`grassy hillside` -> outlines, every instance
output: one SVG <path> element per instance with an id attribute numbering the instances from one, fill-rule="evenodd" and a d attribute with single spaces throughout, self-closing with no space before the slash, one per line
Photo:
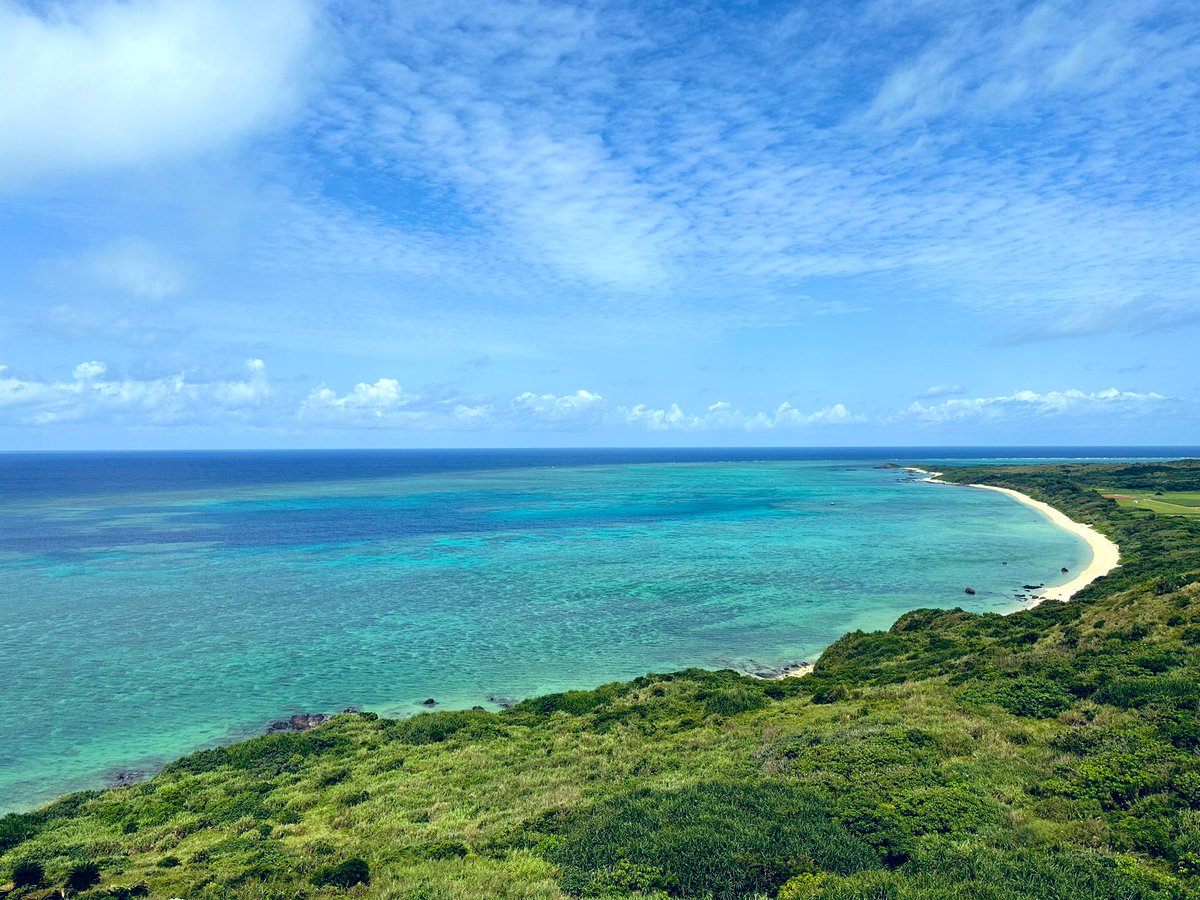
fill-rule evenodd
<path id="1" fill-rule="evenodd" d="M 1095 491 L 1200 490 L 1200 462 L 1174 464 L 961 469 L 946 479 L 1013 486 L 1094 525 L 1122 545 L 1123 565 L 1068 604 L 1051 604 L 1007 617 L 925 609 L 906 614 L 888 632 L 848 634 L 823 653 L 812 676 L 769 683 L 726 672 L 691 670 L 530 700 L 502 713 L 442 711 L 399 721 L 350 713 L 308 733 L 275 735 L 187 756 L 144 785 L 72 795 L 33 813 L 0 818 L 0 875 L 23 883 L 9 897 L 79 896 L 230 897 L 554 898 L 567 896 L 729 898 L 1186 898 L 1200 893 L 1200 519 L 1123 508 Z"/>

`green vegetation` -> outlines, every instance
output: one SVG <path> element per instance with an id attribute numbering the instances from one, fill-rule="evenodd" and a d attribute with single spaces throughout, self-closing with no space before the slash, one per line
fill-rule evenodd
<path id="1" fill-rule="evenodd" d="M 1137 511 L 1144 511 L 1167 515 L 1178 515 L 1200 517 L 1200 491 L 1129 490 L 1125 491 L 1113 488 L 1097 488 L 1099 493 L 1114 500 L 1122 507 Z"/>
<path id="2" fill-rule="evenodd" d="M 1122 566 L 1066 604 L 1048 604 L 1009 616 L 917 609 L 885 632 L 848 634 L 823 653 L 812 676 L 771 682 L 694 669 L 529 700 L 501 713 L 444 711 L 396 721 L 349 713 L 304 734 L 277 734 L 188 756 L 143 785 L 71 795 L 34 812 L 0 818 L 0 876 L 15 883 L 8 897 L 130 897 L 265 898 L 318 897 L 445 898 L 893 898 L 897 900 L 1200 897 L 1200 520 L 1125 508 L 1084 486 L 1104 485 L 1104 492 L 1200 491 L 1200 463 L 959 469 L 945 479 L 1015 487 L 1094 525 L 1122 547 Z"/>

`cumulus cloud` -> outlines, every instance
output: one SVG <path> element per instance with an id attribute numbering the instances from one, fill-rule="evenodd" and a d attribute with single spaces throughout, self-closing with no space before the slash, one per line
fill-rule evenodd
<path id="1" fill-rule="evenodd" d="M 620 407 L 615 412 L 615 419 L 625 424 L 639 426 L 654 431 L 688 431 L 711 430 L 738 431 L 762 431 L 783 430 L 818 425 L 844 425 L 866 422 L 865 416 L 852 414 L 843 404 L 836 404 L 808 413 L 803 412 L 786 401 L 770 412 L 745 413 L 723 400 L 709 406 L 703 414 L 688 414 L 676 403 L 664 409 L 648 407 L 642 404 L 631 407 Z"/>
<path id="2" fill-rule="evenodd" d="M 238 422 L 257 425 L 271 416 L 270 404 L 275 393 L 260 359 L 247 360 L 243 377 L 226 380 L 190 381 L 184 373 L 153 379 L 104 377 L 109 373 L 106 365 L 97 361 L 84 362 L 74 367 L 72 380 L 48 381 L 17 377 L 0 366 L 0 423 L 40 426 L 94 422 L 140 426 L 167 426 Z"/>
<path id="3" fill-rule="evenodd" d="M 84 4 L 46 3 L 29 7 L 11 0 L 0 0 L 0 83 L 7 87 L 0 95 L 0 187 L 18 185 L 41 176 L 152 162 L 201 152 L 234 141 L 269 124 L 294 103 L 298 68 L 313 31 L 312 14 L 306 0 L 262 0 L 251 5 L 227 0 L 101 0 Z"/>
<path id="4" fill-rule="evenodd" d="M 489 403 L 470 403 L 455 394 L 426 396 L 419 393 L 406 392 L 396 379 L 381 378 L 373 383 L 360 382 L 348 393 L 340 395 L 324 385 L 311 391 L 301 404 L 297 414 L 302 422 L 330 427 L 347 428 L 363 427 L 424 430 L 452 430 L 483 427 L 492 421 L 492 409 Z"/>
<path id="5" fill-rule="evenodd" d="M 75 367 L 73 371 L 74 378 L 80 382 L 101 376 L 108 370 L 105 364 L 97 361 L 90 361 L 79 364 Z"/>
<path id="6" fill-rule="evenodd" d="M 925 424 L 971 421 L 998 421 L 1014 418 L 1078 416 L 1133 415 L 1149 413 L 1162 408 L 1168 398 L 1154 392 L 1141 393 L 1110 388 L 1090 393 L 1075 389 L 1040 393 L 1029 390 L 1016 391 L 1012 395 L 976 398 L 955 398 L 934 404 L 913 403 L 906 411 L 906 416 Z"/>
<path id="7" fill-rule="evenodd" d="M 220 424 L 295 429 L 379 429 L 399 431 L 485 431 L 498 434 L 548 430 L 592 434 L 627 431 L 761 435 L 790 433 L 863 424 L 870 420 L 840 402 L 805 411 L 786 401 L 769 410 L 748 411 L 722 400 L 690 412 L 677 402 L 662 406 L 615 403 L 586 388 L 562 394 L 525 391 L 507 400 L 472 395 L 442 384 L 409 391 L 397 379 L 386 377 L 357 384 L 343 393 L 323 384 L 299 395 L 271 382 L 263 359 L 248 359 L 239 377 L 201 378 L 184 372 L 144 379 L 113 374 L 104 362 L 89 359 L 74 366 L 69 379 L 47 380 L 21 376 L 0 365 L 0 425 L 48 426 L 100 422 L 118 426 L 146 427 Z M 992 422 L 1073 419 L 1098 422 L 1175 410 L 1193 412 L 1194 404 L 1155 392 L 1124 391 L 1111 388 L 1090 393 L 1076 389 L 1041 392 L 1022 390 L 1008 395 L 976 398 L 951 397 L 935 402 L 916 402 L 884 422 L 915 422 L 921 425 L 975 426 Z"/>
<path id="8" fill-rule="evenodd" d="M 510 406 L 517 420 L 527 420 L 540 423 L 560 423 L 580 424 L 600 421 L 604 406 L 604 400 L 600 395 L 581 389 L 574 393 L 560 396 L 549 394 L 538 395 L 531 392 L 525 392 L 512 399 Z"/>

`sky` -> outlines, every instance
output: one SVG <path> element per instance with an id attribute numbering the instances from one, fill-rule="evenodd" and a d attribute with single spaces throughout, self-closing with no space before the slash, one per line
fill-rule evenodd
<path id="1" fill-rule="evenodd" d="M 0 0 L 0 450 L 299 447 L 1061 445 L 1200 445 L 1200 24 L 1192 0 L 1156 2 L 633 2 L 201 0 Z"/>

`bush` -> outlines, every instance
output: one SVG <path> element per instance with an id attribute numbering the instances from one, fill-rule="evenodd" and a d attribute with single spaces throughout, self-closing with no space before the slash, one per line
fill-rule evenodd
<path id="1" fill-rule="evenodd" d="M 703 700 L 705 712 L 710 715 L 725 717 L 761 709 L 768 705 L 768 701 L 759 690 L 720 690 L 702 695 L 698 698 Z"/>
<path id="2" fill-rule="evenodd" d="M 1127 709 L 1155 705 L 1190 707 L 1200 701 L 1200 686 L 1188 678 L 1162 676 L 1113 680 L 1101 688 L 1094 697 L 1096 701 Z"/>
<path id="3" fill-rule="evenodd" d="M 369 791 L 363 790 L 364 791 L 353 792 L 343 796 L 338 801 L 340 806 L 345 807 L 351 807 L 359 805 L 369 800 L 371 795 Z"/>
<path id="4" fill-rule="evenodd" d="M 389 723 L 388 733 L 394 740 L 413 745 L 440 743 L 461 731 L 473 737 L 481 737 L 502 732 L 495 725 L 495 717 L 493 713 L 472 711 L 449 711 L 434 713 L 422 713 L 407 719 Z"/>
<path id="5" fill-rule="evenodd" d="M 90 862 L 75 865 L 69 870 L 64 884 L 68 889 L 76 891 L 83 891 L 99 883 L 101 879 L 99 865 Z"/>
<path id="6" fill-rule="evenodd" d="M 200 774 L 224 767 L 250 772 L 265 777 L 277 775 L 285 771 L 294 771 L 304 759 L 315 754 L 346 755 L 352 747 L 350 740 L 328 726 L 306 732 L 272 734 L 230 745 L 197 752 L 166 766 L 164 772 Z"/>
<path id="7" fill-rule="evenodd" d="M 978 704 L 995 703 L 1017 716 L 1036 718 L 1048 718 L 1056 716 L 1075 701 L 1074 696 L 1056 682 L 1043 678 L 1028 677 L 995 682 L 977 683 L 963 693 L 965 702 Z"/>
<path id="8" fill-rule="evenodd" d="M 795 875 L 818 870 L 844 874 L 882 865 L 879 857 L 864 843 L 831 819 L 824 805 L 809 792 L 790 784 L 713 782 L 675 791 L 631 791 L 585 810 L 549 818 L 540 824 L 541 835 L 531 831 L 532 844 L 545 856 L 563 868 L 563 885 L 568 891 L 590 893 L 614 887 L 614 879 L 637 879 L 637 889 L 668 891 L 677 896 L 712 896 L 714 900 L 732 900 L 760 893 L 773 893 Z"/>
<path id="9" fill-rule="evenodd" d="M 147 883 L 141 882 L 130 886 L 112 886 L 98 893 L 92 892 L 88 896 L 97 900 L 130 900 L 134 898 L 151 896 Z"/>
<path id="10" fill-rule="evenodd" d="M 512 713 L 532 712 L 540 716 L 545 716 L 560 711 L 575 716 L 585 715 L 609 703 L 618 696 L 617 685 L 606 685 L 594 690 L 587 691 L 581 690 L 550 694 L 523 701 L 512 708 Z"/>
<path id="11" fill-rule="evenodd" d="M 12 868 L 11 879 L 15 887 L 37 886 L 43 882 L 45 876 L 44 869 L 41 863 L 33 860 L 23 860 L 16 863 Z"/>
<path id="12" fill-rule="evenodd" d="M 0 854 L 35 836 L 37 832 L 37 826 L 34 816 L 26 814 L 11 814 L 0 817 Z"/>
<path id="13" fill-rule="evenodd" d="M 454 841 L 441 841 L 428 844 L 421 848 L 420 853 L 425 859 L 443 860 L 463 858 L 468 855 L 468 848 L 460 842 Z"/>
<path id="14" fill-rule="evenodd" d="M 845 687 L 839 686 L 835 686 L 820 689 L 813 694 L 811 699 L 814 704 L 831 704 L 844 701 L 850 698 L 850 694 Z"/>
<path id="15" fill-rule="evenodd" d="M 346 860 L 335 866 L 325 868 L 317 872 L 311 879 L 313 884 L 317 886 L 331 886 L 343 888 L 349 888 L 359 884 L 368 884 L 370 880 L 369 866 L 364 859 L 355 857 Z"/>

